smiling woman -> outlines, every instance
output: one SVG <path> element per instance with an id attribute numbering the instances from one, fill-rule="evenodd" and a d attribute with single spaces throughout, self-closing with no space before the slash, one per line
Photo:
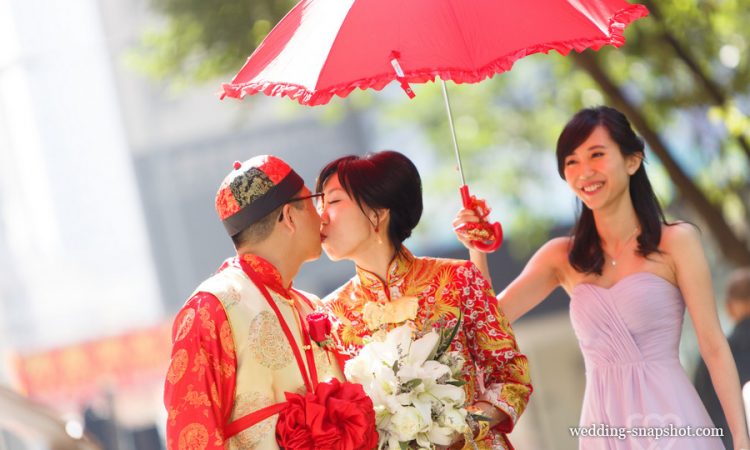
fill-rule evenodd
<path id="1" fill-rule="evenodd" d="M 711 420 L 680 364 L 677 354 L 685 309 L 690 313 L 702 353 L 729 423 L 736 448 L 748 448 L 748 439 L 740 397 L 738 373 L 719 324 L 711 286 L 710 272 L 696 230 L 690 224 L 666 222 L 643 165 L 644 146 L 624 115 L 615 109 L 603 106 L 579 111 L 566 125 L 559 138 L 557 148 L 558 172 L 580 201 L 580 214 L 570 237 L 553 239 L 538 250 L 518 277 L 498 295 L 501 308 L 511 322 L 520 317 L 542 301 L 559 285 L 570 294 L 570 318 L 585 360 L 586 384 L 580 426 L 619 429 L 677 427 L 712 427 Z M 624 437 L 580 435 L 580 450 L 613 450 L 662 446 L 691 450 L 716 450 L 724 448 L 718 437 L 686 437 L 668 436 L 651 440 L 630 434 Z M 462 210 L 453 225 L 479 220 L 473 211 Z M 487 258 L 459 235 L 480 267 Z"/>
<path id="2" fill-rule="evenodd" d="M 611 108 L 601 108 L 582 111 L 571 120 L 560 135 L 557 146 L 558 171 L 583 203 L 580 215 L 573 232 L 574 237 L 569 255 L 569 263 L 580 272 L 601 274 L 605 261 L 616 262 L 614 255 L 620 255 L 637 233 L 637 253 L 645 257 L 652 253 L 657 252 L 662 232 L 662 225 L 668 225 L 649 180 L 643 162 L 645 158 L 643 141 L 635 134 L 625 116 Z M 631 230 L 618 247 L 611 242 L 601 242 L 597 233 L 593 210 L 606 211 L 616 209 L 622 201 L 630 203 L 639 219 L 626 228 Z M 605 249 L 602 244 L 609 246 Z"/>

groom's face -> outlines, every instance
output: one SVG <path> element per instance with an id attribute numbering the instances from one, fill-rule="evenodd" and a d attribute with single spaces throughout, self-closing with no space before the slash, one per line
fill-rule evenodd
<path id="1" fill-rule="evenodd" d="M 311 198 L 298 201 L 302 204 L 300 209 L 292 208 L 297 227 L 295 239 L 297 244 L 302 251 L 306 261 L 314 260 L 320 257 L 321 253 L 320 217 Z M 299 194 L 299 197 L 307 197 L 311 195 L 310 190 L 305 186 Z"/>

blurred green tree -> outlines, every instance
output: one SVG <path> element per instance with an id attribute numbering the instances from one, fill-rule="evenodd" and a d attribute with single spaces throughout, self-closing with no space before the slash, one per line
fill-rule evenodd
<path id="1" fill-rule="evenodd" d="M 652 14 L 627 28 L 628 43 L 620 49 L 604 48 L 598 52 L 587 51 L 582 54 L 530 56 L 517 63 L 512 71 L 474 86 L 451 86 L 452 101 L 466 166 L 479 169 L 479 182 L 510 194 L 520 204 L 532 185 L 551 173 L 540 169 L 537 158 L 514 157 L 505 149 L 513 148 L 517 154 L 553 149 L 560 125 L 568 119 L 571 111 L 607 101 L 627 114 L 661 164 L 657 169 L 672 182 L 662 193 L 674 208 L 685 208 L 693 219 L 709 231 L 722 255 L 733 265 L 750 265 L 750 123 L 746 111 L 750 102 L 750 32 L 745 24 L 750 22 L 750 0 L 642 0 Z M 153 76 L 179 82 L 200 82 L 235 73 L 269 30 L 293 5 L 289 0 L 223 1 L 218 4 L 196 0 L 151 0 L 156 8 L 168 18 L 162 29 L 149 31 L 143 37 L 137 60 L 141 68 Z M 439 90 L 422 87 L 416 89 L 420 101 L 402 102 L 390 107 L 393 118 L 418 117 L 445 158 L 451 158 Z M 540 240 L 552 220 L 542 212 L 525 212 L 515 218 L 515 225 Z M 454 174 L 436 174 L 437 180 Z"/>
<path id="2" fill-rule="evenodd" d="M 131 56 L 134 63 L 140 70 L 157 79 L 166 79 L 177 85 L 203 82 L 234 73 L 280 19 L 286 14 L 296 2 L 289 0 L 232 0 L 212 1 L 190 0 L 151 0 L 151 6 L 166 18 L 165 22 L 143 33 L 139 47 Z"/>

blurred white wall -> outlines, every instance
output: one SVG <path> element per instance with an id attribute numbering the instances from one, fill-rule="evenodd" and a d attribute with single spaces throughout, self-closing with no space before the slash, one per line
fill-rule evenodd
<path id="1" fill-rule="evenodd" d="M 93 0 L 62 2 L 47 0 L 0 0 L 0 215 L 2 219 L 0 242 L 5 241 L 8 253 L 2 255 L 3 265 L 11 265 L 15 274 L 0 273 L 6 288 L 2 297 L 8 345 L 20 350 L 57 346 L 156 322 L 161 317 L 161 305 L 131 158 L 121 119 L 97 3 Z"/>

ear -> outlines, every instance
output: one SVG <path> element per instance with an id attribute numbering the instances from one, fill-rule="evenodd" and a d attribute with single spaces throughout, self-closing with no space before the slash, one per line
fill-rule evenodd
<path id="1" fill-rule="evenodd" d="M 388 221 L 390 218 L 390 209 L 375 209 L 369 211 L 368 217 L 371 223 L 375 226 L 381 228 L 387 225 Z"/>
<path id="2" fill-rule="evenodd" d="M 282 212 L 283 216 L 282 220 L 278 225 L 282 226 L 286 230 L 292 234 L 296 229 L 296 222 L 291 212 L 293 208 L 291 204 L 287 203 L 282 208 Z"/>
<path id="3" fill-rule="evenodd" d="M 632 154 L 625 157 L 626 170 L 630 176 L 634 175 L 641 165 L 644 157 L 643 153 L 637 152 Z"/>

